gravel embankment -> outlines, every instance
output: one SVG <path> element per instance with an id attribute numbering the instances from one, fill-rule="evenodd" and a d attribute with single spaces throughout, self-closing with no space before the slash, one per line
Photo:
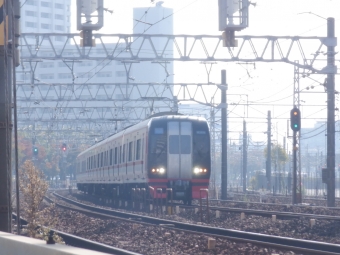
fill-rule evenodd
<path id="1" fill-rule="evenodd" d="M 218 238 L 216 240 L 216 249 L 207 250 L 208 237 L 204 235 L 193 235 L 179 231 L 175 231 L 159 227 L 146 226 L 141 224 L 135 225 L 121 221 L 94 219 L 78 213 L 69 211 L 62 211 L 57 228 L 62 231 L 77 235 L 93 240 L 144 254 L 293 254 L 295 253 L 284 251 L 277 251 L 244 243 L 237 243 Z M 274 222 L 269 218 L 248 215 L 245 219 L 241 220 L 239 214 L 233 213 L 220 213 L 220 218 L 215 218 L 215 211 L 210 211 L 210 225 L 218 227 L 280 236 L 334 243 L 340 243 L 340 222 L 321 220 L 316 220 L 315 226 L 309 227 L 310 219 L 278 220 Z M 254 205 L 248 204 L 242 204 L 246 208 L 251 208 L 265 210 L 294 211 L 294 212 L 311 213 L 334 215 L 336 211 L 326 208 L 319 208 L 286 206 L 278 204 L 273 207 L 271 206 L 258 204 Z M 200 213 L 196 213 L 191 209 L 182 211 L 177 215 L 158 215 L 159 217 L 191 223 L 196 223 L 201 221 Z M 70 196 L 65 191 L 62 195 L 67 195 L 76 200 L 82 200 L 83 195 L 76 192 Z M 204 212 L 202 224 L 206 224 L 206 215 Z M 233 206 L 239 207 L 239 204 L 235 201 Z M 136 213 L 147 214 L 140 212 L 134 212 Z M 85 202 L 91 204 L 91 202 Z"/>
<path id="2" fill-rule="evenodd" d="M 187 232 L 172 230 L 160 227 L 148 226 L 141 224 L 133 224 L 122 221 L 112 220 L 106 220 L 89 217 L 79 213 L 70 211 L 60 211 L 58 224 L 56 226 L 57 229 L 62 231 L 105 244 L 147 255 L 173 254 L 180 255 L 193 255 L 234 254 L 244 254 L 255 255 L 262 254 L 267 255 L 280 254 L 297 254 L 289 251 L 281 251 L 274 249 L 259 246 L 248 243 L 242 243 L 230 241 L 222 238 L 216 238 L 216 245 L 214 249 L 208 249 L 208 240 L 209 236 L 203 235 L 188 234 Z"/>

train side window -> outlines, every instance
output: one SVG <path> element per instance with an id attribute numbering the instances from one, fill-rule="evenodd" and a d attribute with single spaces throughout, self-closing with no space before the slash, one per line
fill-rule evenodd
<path id="1" fill-rule="evenodd" d="M 145 147 L 144 142 L 144 136 L 143 138 L 141 148 L 141 159 L 143 159 L 144 155 L 144 145 Z"/>
<path id="2" fill-rule="evenodd" d="M 103 161 L 104 163 L 103 159 L 103 155 L 104 157 L 103 152 L 101 152 L 101 158 L 100 167 L 103 167 Z"/>
<path id="3" fill-rule="evenodd" d="M 110 165 L 113 165 L 113 149 L 110 149 Z"/>
<path id="4" fill-rule="evenodd" d="M 136 160 L 139 160 L 140 159 L 141 145 L 141 139 L 138 139 L 136 143 Z"/>
<path id="5" fill-rule="evenodd" d="M 114 154 L 114 164 L 117 164 L 118 162 L 118 147 L 115 147 Z"/>
<path id="6" fill-rule="evenodd" d="M 133 155 L 133 142 L 129 142 L 128 151 L 128 161 L 132 161 Z"/>
<path id="7" fill-rule="evenodd" d="M 119 163 L 122 163 L 122 146 L 120 146 L 119 151 Z"/>
<path id="8" fill-rule="evenodd" d="M 125 161 L 126 145 L 124 143 L 123 148 L 122 162 L 124 163 Z"/>
<path id="9" fill-rule="evenodd" d="M 98 153 L 97 156 L 97 168 L 101 167 L 100 166 L 100 153 Z"/>

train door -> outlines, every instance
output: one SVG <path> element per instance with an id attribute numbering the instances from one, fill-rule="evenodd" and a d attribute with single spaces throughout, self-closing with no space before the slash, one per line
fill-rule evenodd
<path id="1" fill-rule="evenodd" d="M 192 167 L 191 146 L 192 142 L 191 139 L 192 128 L 190 122 L 169 121 L 168 124 L 168 172 L 168 178 L 173 179 L 190 179 L 192 176 Z"/>

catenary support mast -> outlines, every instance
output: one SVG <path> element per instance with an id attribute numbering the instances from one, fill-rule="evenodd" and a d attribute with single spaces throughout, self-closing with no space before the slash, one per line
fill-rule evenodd
<path id="1" fill-rule="evenodd" d="M 335 36 L 335 25 L 334 18 L 327 18 L 327 36 L 329 40 L 329 43 L 327 47 L 327 72 L 328 70 L 327 79 L 327 108 L 328 113 L 327 118 L 327 166 L 328 174 L 327 197 L 327 207 L 335 207 L 335 93 L 335 74 L 336 70 L 335 61 L 335 51 L 334 51 L 336 43 Z"/>
<path id="2" fill-rule="evenodd" d="M 248 148 L 247 139 L 246 122 L 244 119 L 243 124 L 243 147 L 242 145 L 243 153 L 243 165 L 242 163 L 243 171 L 243 192 L 246 192 L 247 188 L 247 146 Z"/>
<path id="3" fill-rule="evenodd" d="M 10 47 L 12 43 L 11 38 L 11 25 L 12 1 L 0 0 L 0 159 L 2 163 L 0 165 L 0 231 L 7 232 L 11 232 L 11 220 L 12 216 L 11 203 L 11 133 L 12 129 L 11 116 L 12 116 L 11 109 L 11 103 L 12 93 L 11 89 L 12 85 L 11 83 L 12 61 L 12 47 Z"/>
<path id="4" fill-rule="evenodd" d="M 222 139 L 221 143 L 222 147 L 221 156 L 221 198 L 224 200 L 228 199 L 227 198 L 227 108 L 226 93 L 227 89 L 226 76 L 226 70 L 222 70 L 221 73 L 221 88 L 220 86 L 221 92 L 221 113 L 222 131 L 221 129 L 222 135 Z"/>

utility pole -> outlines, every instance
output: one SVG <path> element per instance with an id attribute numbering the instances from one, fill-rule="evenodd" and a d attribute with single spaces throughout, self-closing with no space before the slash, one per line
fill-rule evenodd
<path id="1" fill-rule="evenodd" d="M 301 172 L 299 167 L 301 166 L 300 161 L 301 163 L 300 157 L 299 134 L 301 127 L 301 113 L 299 109 L 295 106 L 294 107 L 291 111 L 290 116 L 291 128 L 293 131 L 293 195 L 292 200 L 293 204 L 302 203 L 301 181 Z"/>
<path id="2" fill-rule="evenodd" d="M 297 189 L 297 149 L 298 151 L 297 142 L 297 138 L 296 131 L 292 131 L 294 132 L 293 137 L 293 186 L 292 199 L 292 203 L 295 204 L 299 203 L 300 201 L 299 197 L 298 197 L 300 194 L 298 190 Z"/>
<path id="3" fill-rule="evenodd" d="M 309 147 L 307 143 L 307 146 L 306 153 L 307 151 L 306 156 L 306 160 L 307 158 L 306 162 L 307 166 L 306 167 L 307 171 L 306 171 L 308 175 L 309 179 L 310 177 L 310 164 L 309 151 Z"/>
<path id="4" fill-rule="evenodd" d="M 12 121 L 12 111 L 11 107 L 12 101 L 12 54 L 15 48 L 12 39 L 12 16 L 12 1 L 0 0 L 0 77 L 0 158 L 2 163 L 0 165 L 0 231 L 11 233 L 11 220 L 12 216 L 11 203 L 11 143 Z"/>
<path id="5" fill-rule="evenodd" d="M 215 112 L 214 107 L 211 107 L 210 112 L 210 130 L 211 130 L 210 134 L 211 142 L 211 158 L 212 166 L 211 179 L 210 183 L 212 186 L 213 190 L 213 194 L 216 194 L 216 199 L 217 199 L 216 188 L 216 164 L 215 159 L 216 161 L 215 152 L 216 154 L 215 143 Z"/>
<path id="6" fill-rule="evenodd" d="M 336 71 L 335 60 L 335 48 L 336 44 L 335 31 L 335 23 L 334 18 L 327 18 L 327 36 L 329 41 L 327 47 L 327 72 L 328 70 L 327 79 L 327 137 L 327 169 L 328 173 L 327 194 L 327 207 L 335 207 L 335 92 L 335 75 Z"/>
<path id="7" fill-rule="evenodd" d="M 291 118 L 290 120 L 291 124 L 291 128 L 293 131 L 293 145 L 292 152 L 293 162 L 292 166 L 293 166 L 292 172 L 293 176 L 293 182 L 292 203 L 294 204 L 298 203 L 302 203 L 301 180 L 301 160 L 300 139 L 301 117 L 299 107 L 300 109 L 300 86 L 299 67 L 294 66 L 294 78 L 293 105 L 293 109 L 291 112 Z M 295 61 L 296 64 L 300 61 Z"/>
<path id="8" fill-rule="evenodd" d="M 17 113 L 17 102 L 16 73 L 14 67 L 18 67 L 20 64 L 20 60 L 18 46 L 19 48 L 20 26 L 20 20 L 21 15 L 20 0 L 13 0 L 12 4 L 13 11 L 12 20 L 13 27 L 12 31 L 12 37 L 14 41 L 14 48 L 12 44 L 12 52 L 14 53 L 12 57 L 13 70 L 12 74 L 14 87 L 13 92 L 13 105 L 14 127 L 14 143 L 15 147 L 14 154 L 15 172 L 16 180 L 15 178 L 16 202 L 16 210 L 17 218 L 16 216 L 17 230 L 17 234 L 20 235 L 21 226 L 20 221 L 21 223 L 20 210 L 20 199 L 19 190 L 20 192 L 19 184 L 20 180 L 19 173 L 18 137 L 18 131 L 17 133 L 18 128 Z"/>
<path id="9" fill-rule="evenodd" d="M 227 108 L 226 93 L 227 89 L 226 76 L 226 70 L 221 70 L 221 87 L 220 85 L 221 93 L 221 117 L 222 131 L 221 129 L 222 135 L 222 139 L 221 143 L 222 147 L 221 158 L 221 199 L 226 200 L 227 198 Z"/>
<path id="10" fill-rule="evenodd" d="M 267 185 L 267 189 L 270 190 L 271 190 L 271 111 L 268 111 L 268 119 L 267 136 L 267 152 L 266 169 Z"/>
<path id="11" fill-rule="evenodd" d="M 280 183 L 282 189 L 284 192 L 285 194 L 285 185 L 287 185 L 286 181 L 285 183 L 285 178 L 283 178 L 287 175 L 285 175 L 286 171 L 286 163 L 287 165 L 286 161 L 283 165 L 282 174 L 282 176 L 280 172 L 280 181 L 281 185 Z M 286 137 L 283 137 L 283 150 L 287 155 L 286 148 Z M 283 187 L 282 184 L 285 184 Z"/>
<path id="12" fill-rule="evenodd" d="M 247 187 L 247 138 L 246 123 L 244 119 L 243 124 L 243 165 L 243 191 L 245 194 Z"/>
<path id="13" fill-rule="evenodd" d="M 288 193 L 291 194 L 292 188 L 292 167 L 291 162 L 292 164 L 292 158 L 290 150 L 288 153 L 288 178 L 287 183 Z"/>

